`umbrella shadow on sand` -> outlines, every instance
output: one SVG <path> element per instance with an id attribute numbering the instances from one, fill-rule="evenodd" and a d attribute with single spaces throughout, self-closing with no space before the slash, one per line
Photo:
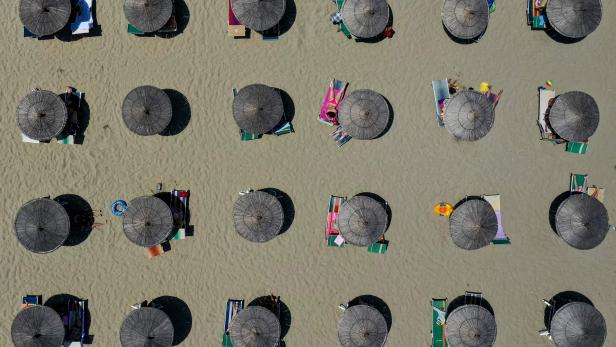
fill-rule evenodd
<path id="1" fill-rule="evenodd" d="M 174 329 L 173 346 L 179 345 L 181 343 L 188 337 L 192 328 L 192 316 L 191 311 L 187 304 L 182 300 L 173 296 L 161 296 L 151 301 L 154 307 L 158 307 L 168 316 L 172 323 Z"/>
<path id="2" fill-rule="evenodd" d="M 279 320 L 281 327 L 281 331 L 280 340 L 282 341 L 287 334 L 290 329 L 292 321 L 292 317 L 291 312 L 288 306 L 278 297 L 271 295 L 259 297 L 251 301 L 247 306 L 260 306 L 265 308 L 269 310 L 277 316 Z M 284 346 L 284 342 L 280 342 L 283 343 L 279 346 Z M 276 300 L 279 305 L 276 305 Z"/>
<path id="3" fill-rule="evenodd" d="M 388 331 L 391 331 L 392 323 L 393 323 L 391 311 L 389 307 L 383 300 L 378 297 L 371 295 L 362 295 L 353 299 L 348 303 L 348 307 L 359 305 L 365 305 L 370 306 L 377 310 L 382 314 L 386 321 Z"/>
<path id="4" fill-rule="evenodd" d="M 162 136 L 172 136 L 180 134 L 189 124 L 192 116 L 190 103 L 185 95 L 178 91 L 173 89 L 164 89 L 163 91 L 167 94 L 171 102 L 172 108 L 172 117 L 169 125 L 159 134 Z"/>
<path id="5" fill-rule="evenodd" d="M 67 25 L 61 30 L 53 36 L 49 37 L 51 38 L 54 37 L 61 41 L 66 42 L 78 41 L 83 38 L 93 37 L 97 37 L 102 36 L 102 28 L 99 23 L 97 17 L 97 0 L 92 0 L 91 15 L 94 22 L 89 30 L 89 32 L 85 34 L 73 35 L 72 32 L 70 23 L 73 23 L 81 10 L 78 5 L 79 5 L 79 0 L 71 0 L 72 12 Z"/>
<path id="6" fill-rule="evenodd" d="M 457 308 L 461 307 L 468 304 L 472 304 L 480 306 L 484 308 L 490 312 L 494 317 L 494 312 L 492 307 L 488 301 L 483 297 L 479 300 L 474 300 L 470 303 L 465 295 L 461 295 L 452 300 L 448 306 L 447 309 L 446 317 Z"/>
<path id="7" fill-rule="evenodd" d="M 61 135 L 61 136 L 70 135 L 74 135 L 74 140 L 75 144 L 83 144 L 85 139 L 85 133 L 90 121 L 90 107 L 85 97 L 86 93 L 82 93 L 81 100 L 78 100 L 76 96 L 63 93 L 58 95 L 67 103 L 69 111 L 67 123 Z M 77 108 L 77 102 L 79 105 Z"/>
<path id="8" fill-rule="evenodd" d="M 282 227 L 278 235 L 281 235 L 287 232 L 292 224 L 295 217 L 295 208 L 292 200 L 289 195 L 282 191 L 276 188 L 265 188 L 259 190 L 274 196 L 281 203 L 284 215 L 284 219 Z"/>
<path id="9" fill-rule="evenodd" d="M 62 317 L 67 316 L 69 308 L 69 303 L 74 302 L 81 300 L 81 299 L 73 295 L 64 293 L 51 296 L 50 298 L 45 301 L 44 305 L 51 308 Z M 85 344 L 92 344 L 94 336 L 89 334 L 91 323 L 91 315 L 86 301 L 84 308 L 84 330 L 86 334 L 84 341 Z"/>
<path id="10" fill-rule="evenodd" d="M 559 43 L 566 44 L 571 44 L 579 42 L 585 39 L 587 37 L 575 38 L 571 38 L 564 36 L 560 34 L 555 30 L 549 27 L 547 28 L 549 29 L 544 30 L 547 36 L 549 37 L 553 40 Z"/>
<path id="11" fill-rule="evenodd" d="M 454 207 L 454 210 L 464 203 L 471 200 L 484 200 L 481 196 L 477 196 L 471 195 L 473 196 L 468 196 L 456 203 Z"/>
<path id="12" fill-rule="evenodd" d="M 549 302 L 552 306 L 551 307 L 546 305 L 544 312 L 544 323 L 547 329 L 549 329 L 551 325 L 551 321 L 553 313 L 557 312 L 561 307 L 569 303 L 574 302 L 581 302 L 589 304 L 594 307 L 594 305 L 591 300 L 582 294 L 578 292 L 574 291 L 565 291 L 559 293 L 552 297 Z"/>
<path id="13" fill-rule="evenodd" d="M 394 120 L 394 111 L 393 107 L 388 99 L 384 96 L 383 97 L 384 99 L 387 104 L 389 113 L 389 118 L 387 123 L 383 131 L 372 140 L 377 139 L 378 139 L 384 136 L 391 128 L 393 124 Z"/>
<path id="14" fill-rule="evenodd" d="M 557 235 L 558 235 L 558 233 L 556 227 L 556 214 L 561 204 L 569 197 L 574 194 L 580 194 L 580 192 L 573 192 L 567 191 L 560 194 L 554 199 L 550 205 L 549 212 L 549 222 L 553 232 Z"/>
<path id="15" fill-rule="evenodd" d="M 360 196 L 365 196 L 373 199 L 382 204 L 387 214 L 388 219 L 387 221 L 387 225 L 385 231 L 385 232 L 388 230 L 391 223 L 392 217 L 392 211 L 390 206 L 388 202 L 380 196 L 377 194 L 370 192 L 362 192 L 355 195 Z"/>
<path id="16" fill-rule="evenodd" d="M 185 30 L 189 23 L 190 19 L 190 11 L 187 4 L 184 0 L 174 0 L 174 7 L 175 17 L 177 25 L 177 30 L 173 32 L 156 33 L 155 35 L 161 38 L 170 39 L 178 36 L 182 34 Z"/>
<path id="17" fill-rule="evenodd" d="M 64 207 L 69 217 L 70 223 L 70 230 L 69 235 L 63 245 L 66 246 L 75 246 L 80 244 L 86 240 L 90 234 L 93 228 L 95 216 L 91 206 L 86 200 L 79 196 L 74 194 L 64 194 L 55 198 L 54 200 Z"/>
<path id="18" fill-rule="evenodd" d="M 173 196 L 170 192 L 160 192 L 153 195 L 162 200 L 170 209 L 172 214 L 174 225 L 178 225 L 185 220 L 190 224 L 190 204 L 188 204 L 182 208 L 182 206 L 177 206 L 180 202 L 178 198 Z M 188 234 L 192 231 L 190 227 L 186 229 L 187 236 L 193 236 Z M 169 239 L 175 235 L 171 234 L 168 238 Z M 183 214 L 186 213 L 186 216 Z"/>
<path id="19" fill-rule="evenodd" d="M 282 35 L 289 31 L 293 25 L 296 19 L 297 13 L 296 5 L 294 0 L 286 0 L 285 7 L 285 12 L 278 25 L 279 27 L 279 34 Z"/>
<path id="20" fill-rule="evenodd" d="M 275 89 L 279 93 L 283 103 L 284 115 L 280 122 L 274 129 L 276 129 L 283 125 L 287 122 L 292 122 L 295 114 L 295 107 L 294 102 L 290 95 L 286 91 L 276 88 Z"/>

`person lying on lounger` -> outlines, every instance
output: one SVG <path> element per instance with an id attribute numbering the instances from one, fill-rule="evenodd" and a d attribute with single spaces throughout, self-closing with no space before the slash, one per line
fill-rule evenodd
<path id="1" fill-rule="evenodd" d="M 342 89 L 337 93 L 336 92 L 334 86 L 334 81 L 332 80 L 330 84 L 330 93 L 328 97 L 327 108 L 326 114 L 329 119 L 334 125 L 338 125 L 337 118 L 338 106 L 345 92 L 347 86 L 346 82 Z"/>

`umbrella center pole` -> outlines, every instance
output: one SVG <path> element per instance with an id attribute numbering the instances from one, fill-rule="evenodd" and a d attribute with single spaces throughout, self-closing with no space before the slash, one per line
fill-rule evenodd
<path id="1" fill-rule="evenodd" d="M 39 226 L 37 229 L 37 231 L 42 232 L 45 230 L 44 228 Z"/>
<path id="2" fill-rule="evenodd" d="M 34 335 L 33 338 L 34 339 L 38 339 L 42 336 L 40 335 L 42 334 L 38 333 Z"/>
<path id="3" fill-rule="evenodd" d="M 46 115 L 45 113 L 41 112 L 40 112 L 36 115 L 40 118 L 44 118 Z"/>

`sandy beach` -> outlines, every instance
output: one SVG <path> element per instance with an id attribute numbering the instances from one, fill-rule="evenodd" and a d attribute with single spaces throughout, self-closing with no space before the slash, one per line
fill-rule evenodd
<path id="1" fill-rule="evenodd" d="M 90 329 L 94 346 L 119 346 L 119 328 L 132 303 L 171 295 L 187 303 L 192 318 L 191 329 L 181 346 L 220 346 L 227 298 L 243 298 L 248 302 L 261 295 L 278 294 L 292 314 L 291 326 L 284 340 L 289 347 L 337 346 L 338 305 L 365 293 L 381 298 L 391 310 L 392 324 L 386 346 L 430 346 L 431 298 L 462 296 L 466 290 L 482 292 L 494 310 L 499 330 L 495 346 L 552 346 L 536 332 L 543 329 L 544 300 L 569 289 L 586 295 L 605 316 L 608 332 L 605 346 L 615 346 L 616 237 L 611 232 L 598 248 L 582 252 L 567 245 L 551 229 L 548 218 L 550 203 L 568 189 L 570 173 L 588 173 L 591 183 L 606 188 L 605 205 L 612 219 L 616 217 L 616 121 L 612 111 L 616 106 L 616 73 L 611 60 L 616 50 L 616 6 L 604 0 L 602 23 L 594 33 L 574 45 L 560 43 L 526 25 L 525 1 L 498 0 L 486 34 L 477 44 L 461 45 L 450 40 L 441 25 L 441 2 L 390 0 L 396 33 L 394 38 L 371 44 L 348 41 L 328 20 L 335 7 L 330 1 L 295 1 L 296 14 L 293 26 L 276 41 L 235 40 L 227 36 L 227 1 L 185 0 L 191 15 L 183 33 L 171 39 L 135 37 L 126 33 L 127 24 L 120 1 L 97 3 L 97 19 L 103 35 L 70 42 L 24 39 L 16 0 L 0 15 L 3 55 L 0 66 L 5 86 L 0 96 L 0 115 L 5 135 L 0 138 L 4 162 L 0 169 L 4 200 L 0 203 L 2 232 L 0 316 L 0 345 L 11 346 L 10 327 L 23 294 L 70 294 L 88 299 L 92 320 Z M 169 188 L 189 189 L 194 236 L 172 243 L 172 251 L 151 259 L 124 236 L 121 219 L 112 215 L 109 207 L 115 199 L 127 200 L 151 193 L 160 181 Z M 16 239 L 13 226 L 18 207 L 35 197 L 78 194 L 95 209 L 103 209 L 105 226 L 94 230 L 84 242 L 44 255 L 29 253 Z M 22 144 L 14 113 L 19 102 L 34 86 L 60 93 L 69 84 L 83 91 L 91 114 L 83 146 Z M 339 149 L 328 134 L 333 130 L 316 120 L 328 81 L 333 77 L 350 82 L 349 91 L 369 88 L 385 96 L 394 110 L 393 126 L 384 136 L 372 141 L 352 140 Z M 566 153 L 563 147 L 540 141 L 537 119 L 537 87 L 551 78 L 558 93 L 579 89 L 593 96 L 601 112 L 600 124 L 585 156 Z M 369 191 L 388 201 L 393 215 L 386 235 L 391 244 L 386 255 L 371 254 L 363 247 L 327 248 L 323 237 L 329 194 L 350 196 Z M 457 142 L 445 129 L 436 126 L 431 80 L 453 78 L 476 88 L 485 80 L 505 92 L 496 110 L 494 127 L 486 137 L 474 143 Z M 458 202 L 466 196 L 501 193 L 504 228 L 513 243 L 464 252 L 451 242 L 448 220 L 434 215 L 431 206 L 440 201 Z M 295 133 L 242 143 L 231 112 L 232 88 L 259 82 L 285 91 L 293 100 Z M 121 115 L 122 101 L 129 91 L 143 84 L 179 92 L 189 101 L 190 122 L 175 136 L 136 136 L 125 127 Z M 231 212 L 239 191 L 275 187 L 290 196 L 296 213 L 289 231 L 264 244 L 249 243 L 234 232 Z"/>

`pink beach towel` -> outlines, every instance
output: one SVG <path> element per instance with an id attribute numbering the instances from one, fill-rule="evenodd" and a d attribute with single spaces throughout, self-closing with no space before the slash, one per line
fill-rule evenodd
<path id="1" fill-rule="evenodd" d="M 340 234 L 337 223 L 337 219 L 339 214 L 339 210 L 341 205 L 347 198 L 332 195 L 330 198 L 329 210 L 328 213 L 326 227 L 326 236 L 325 234 L 326 240 L 329 235 L 338 235 Z"/>
<path id="2" fill-rule="evenodd" d="M 334 125 L 334 124 L 327 115 L 327 106 L 329 101 L 329 97 L 331 92 L 332 86 L 333 84 L 334 91 L 334 95 L 338 94 L 339 92 L 343 91 L 343 95 L 341 97 L 336 110 L 338 110 L 340 103 L 344 97 L 344 89 L 346 88 L 347 82 L 334 79 L 333 82 L 328 85 L 322 106 L 320 112 L 319 116 L 319 120 L 325 123 L 330 125 Z"/>

